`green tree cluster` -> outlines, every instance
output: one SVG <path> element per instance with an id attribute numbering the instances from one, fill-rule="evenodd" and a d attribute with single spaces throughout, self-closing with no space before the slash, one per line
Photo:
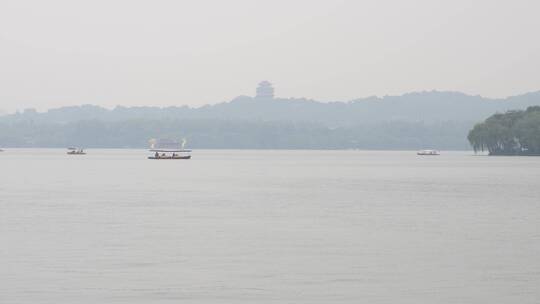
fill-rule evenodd
<path id="1" fill-rule="evenodd" d="M 488 150 L 490 155 L 540 155 L 540 106 L 533 106 L 524 111 L 509 111 L 503 114 L 494 114 L 483 122 L 478 124 L 469 132 L 468 139 L 476 152 Z"/>

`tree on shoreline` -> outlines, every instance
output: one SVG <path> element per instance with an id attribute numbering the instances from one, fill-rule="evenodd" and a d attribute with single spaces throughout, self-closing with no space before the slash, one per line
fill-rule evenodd
<path id="1" fill-rule="evenodd" d="M 503 114 L 498 113 L 491 116 L 482 123 L 477 124 L 469 133 L 468 138 L 475 152 L 488 150 L 490 155 L 540 155 L 540 106 L 533 106 L 524 111 L 509 111 Z"/>

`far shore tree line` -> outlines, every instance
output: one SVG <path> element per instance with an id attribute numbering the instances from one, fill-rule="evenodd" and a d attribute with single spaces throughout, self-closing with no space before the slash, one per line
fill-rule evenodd
<path id="1" fill-rule="evenodd" d="M 393 120 L 374 122 L 367 122 L 358 118 L 354 124 L 326 124 L 321 121 L 313 122 L 303 121 L 297 117 L 297 121 L 287 119 L 270 121 L 259 119 L 246 119 L 229 117 L 225 119 L 209 118 L 196 117 L 188 118 L 182 116 L 179 109 L 126 109 L 127 115 L 111 119 L 111 115 L 117 115 L 119 110 L 110 111 L 90 106 L 65 108 L 44 113 L 30 113 L 0 117 L 0 147 L 62 147 L 75 146 L 89 148 L 147 148 L 149 138 L 187 138 L 189 147 L 193 148 L 220 149 L 358 149 L 409 150 L 431 148 L 443 150 L 467 150 L 471 144 L 475 152 L 486 151 L 491 155 L 540 155 L 540 106 L 530 106 L 525 110 L 515 110 L 494 114 L 481 123 L 474 125 L 472 121 L 444 121 L 434 122 Z M 91 115 L 97 111 L 101 115 Z"/>
<path id="2" fill-rule="evenodd" d="M 331 128 L 321 124 L 277 121 L 204 120 L 200 119 L 190 120 L 173 119 L 167 120 L 149 120 L 138 119 L 121 121 L 84 120 L 66 123 L 49 123 L 26 121 L 7 123 L 0 122 L 0 147 L 19 147 L 60 148 L 74 146 L 84 148 L 149 148 L 148 140 L 152 138 L 159 138 L 176 140 L 187 139 L 187 147 L 195 149 L 362 149 L 385 150 L 412 150 L 431 147 L 447 150 L 467 150 L 466 134 L 473 124 L 468 123 L 445 122 L 428 124 L 419 122 L 392 122 Z"/>
<path id="3" fill-rule="evenodd" d="M 480 151 L 488 151 L 490 155 L 540 155 L 540 106 L 532 106 L 523 111 L 509 111 L 505 113 L 498 113 L 491 116 L 483 122 L 478 124 L 469 132 L 468 139 L 475 152 Z"/>

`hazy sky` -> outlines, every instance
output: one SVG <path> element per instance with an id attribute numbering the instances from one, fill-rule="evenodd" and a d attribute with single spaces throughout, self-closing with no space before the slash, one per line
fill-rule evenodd
<path id="1" fill-rule="evenodd" d="M 0 112 L 32 107 L 42 110 L 52 107 L 89 103 L 112 107 L 116 105 L 200 105 L 230 100 L 237 95 L 253 95 L 256 84 L 265 79 L 275 83 L 277 96 L 314 98 L 322 101 L 345 100 L 373 95 L 390 95 L 421 90 L 452 90 L 495 97 L 540 90 L 540 1 L 476 1 L 466 0 L 384 1 L 244 0 L 198 1 L 72 0 L 0 0 Z"/>

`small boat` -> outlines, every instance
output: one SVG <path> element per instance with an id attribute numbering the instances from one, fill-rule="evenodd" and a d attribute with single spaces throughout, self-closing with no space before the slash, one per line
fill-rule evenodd
<path id="1" fill-rule="evenodd" d="M 153 155 L 148 157 L 148 159 L 191 159 L 191 155 L 189 154 L 192 150 L 181 149 L 175 150 L 155 149 L 151 149 L 150 151 L 155 153 Z"/>
<path id="2" fill-rule="evenodd" d="M 417 155 L 426 156 L 435 156 L 440 155 L 439 151 L 435 150 L 422 150 L 417 152 Z"/>
<path id="3" fill-rule="evenodd" d="M 148 159 L 191 159 L 190 152 L 193 150 L 187 149 L 183 149 L 187 142 L 184 138 L 181 143 L 175 140 L 159 139 L 150 139 L 150 152 L 153 152 L 153 155 L 149 156 Z"/>
<path id="4" fill-rule="evenodd" d="M 68 150 L 67 154 L 70 155 L 86 155 L 86 154 L 83 149 L 79 148 L 75 148 L 72 147 L 68 148 Z"/>

